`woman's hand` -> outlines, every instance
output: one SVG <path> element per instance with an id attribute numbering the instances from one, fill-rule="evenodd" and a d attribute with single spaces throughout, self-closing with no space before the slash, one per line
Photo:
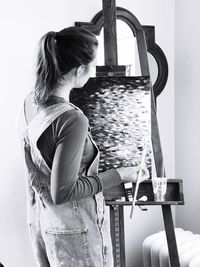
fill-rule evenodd
<path id="1" fill-rule="evenodd" d="M 142 182 L 147 179 L 149 178 L 149 172 L 147 168 L 141 165 L 137 165 L 139 166 L 129 167 L 124 167 L 118 168 L 116 169 L 119 174 L 120 174 L 122 183 L 135 182 L 137 181 L 138 175 L 141 170 L 142 172 L 142 173 L 141 177 L 140 182 Z"/>

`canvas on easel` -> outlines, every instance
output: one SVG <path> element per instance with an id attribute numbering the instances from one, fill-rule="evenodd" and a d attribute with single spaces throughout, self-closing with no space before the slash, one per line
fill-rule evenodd
<path id="1" fill-rule="evenodd" d="M 99 172 L 114 168 L 132 166 L 136 166 L 140 164 L 142 152 L 144 148 L 144 144 L 148 146 L 148 149 L 145 158 L 146 165 L 150 170 L 151 164 L 151 151 L 150 147 L 151 139 L 151 99 L 150 95 L 151 91 L 151 87 L 150 78 L 147 76 L 140 76 L 136 77 L 98 77 L 90 79 L 88 83 L 82 89 L 73 89 L 70 95 L 70 101 L 81 109 L 89 120 L 92 136 L 96 143 L 100 151 L 100 159 Z"/>

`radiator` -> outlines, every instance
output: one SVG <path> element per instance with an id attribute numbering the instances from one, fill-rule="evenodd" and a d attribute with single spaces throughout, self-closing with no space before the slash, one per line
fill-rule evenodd
<path id="1" fill-rule="evenodd" d="M 143 245 L 143 267 L 171 267 L 170 263 L 169 258 L 167 243 L 165 232 L 162 231 L 155 234 L 149 236 L 144 240 Z M 200 234 L 195 234 L 190 231 L 186 231 L 180 228 L 176 228 L 175 231 L 176 238 L 178 251 L 179 255 L 180 265 L 182 267 L 200 267 Z"/>

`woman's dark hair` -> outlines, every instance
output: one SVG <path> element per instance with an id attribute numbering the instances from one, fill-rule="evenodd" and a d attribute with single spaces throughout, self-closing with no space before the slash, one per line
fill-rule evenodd
<path id="1" fill-rule="evenodd" d="M 98 42 L 94 34 L 89 31 L 88 30 L 76 27 L 70 27 L 57 32 L 49 32 L 40 39 L 39 48 L 36 65 L 36 71 L 35 94 L 35 103 L 38 105 L 44 105 L 47 100 L 54 92 L 59 83 L 65 74 L 72 70 L 74 67 L 78 67 L 81 65 L 86 65 L 90 63 L 94 58 L 94 49 L 98 46 Z"/>

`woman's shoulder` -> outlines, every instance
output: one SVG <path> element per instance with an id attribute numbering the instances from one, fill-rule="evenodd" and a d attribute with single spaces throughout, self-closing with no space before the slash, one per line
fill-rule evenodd
<path id="1" fill-rule="evenodd" d="M 81 130 L 88 129 L 89 124 L 87 118 L 81 110 L 75 108 L 67 111 L 66 111 L 63 113 L 55 120 L 54 125 L 55 126 L 57 131 L 62 130 L 67 130 L 67 131 L 73 128 L 75 128 Z"/>
<path id="2" fill-rule="evenodd" d="M 52 128 L 53 139 L 56 140 L 56 143 L 63 141 L 61 140 L 66 140 L 66 138 L 74 138 L 78 135 L 86 136 L 88 131 L 88 126 L 89 126 L 87 117 L 79 110 L 77 109 L 73 109 L 65 112 L 60 115 L 52 124 L 51 130 Z"/>

